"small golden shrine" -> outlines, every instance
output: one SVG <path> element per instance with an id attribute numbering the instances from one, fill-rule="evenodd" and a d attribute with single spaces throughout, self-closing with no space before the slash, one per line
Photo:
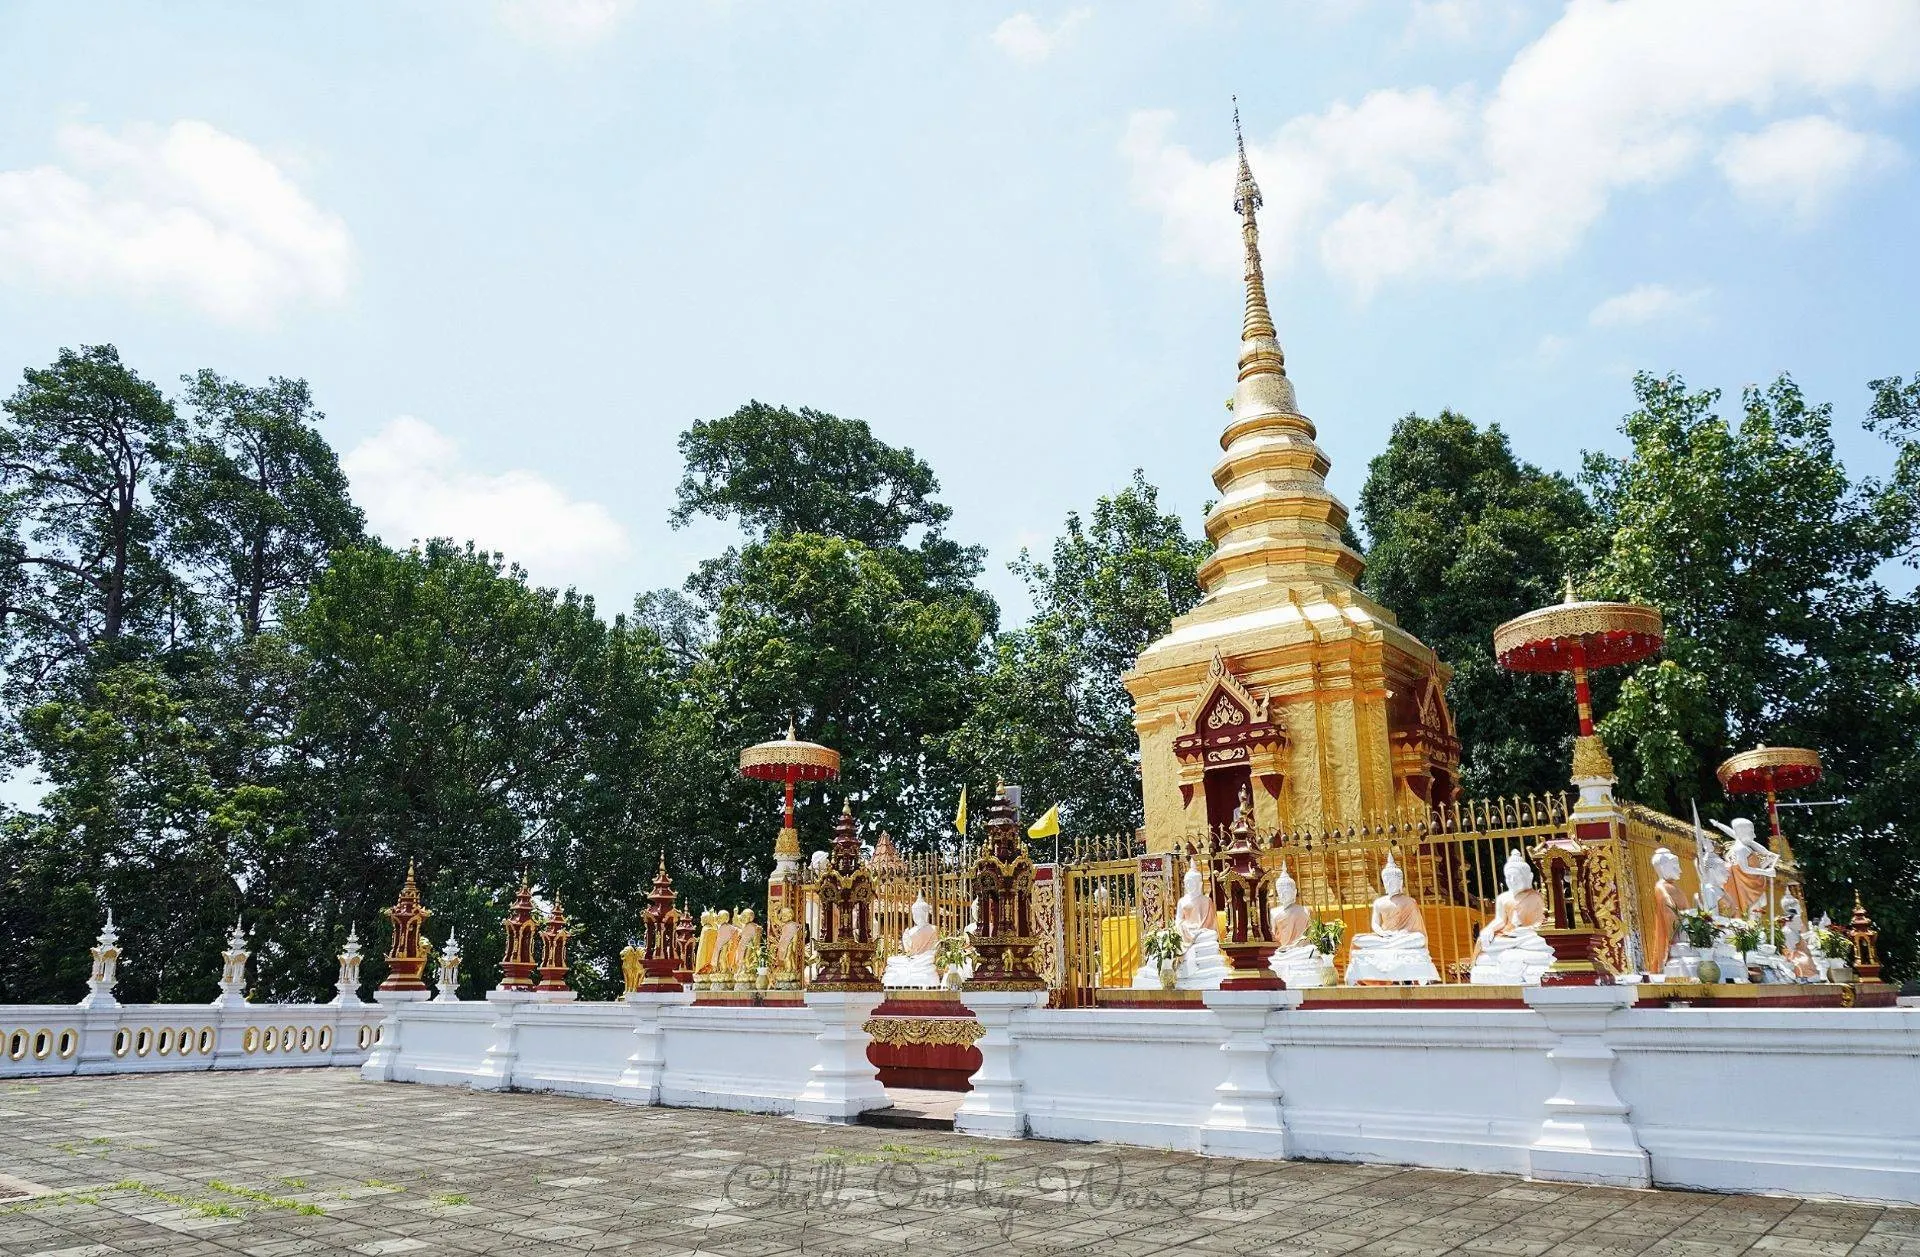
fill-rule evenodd
<path id="1" fill-rule="evenodd" d="M 559 895 L 556 890 L 551 912 L 539 932 L 542 959 L 538 968 L 539 981 L 536 990 L 548 993 L 570 992 L 568 947 L 571 931 L 562 907 Z"/>
<path id="2" fill-rule="evenodd" d="M 427 991 L 422 975 L 428 956 L 421 935 L 421 927 L 433 913 L 422 905 L 416 881 L 414 863 L 410 860 L 405 882 L 396 903 L 380 911 L 391 923 L 393 931 L 392 945 L 385 958 L 389 974 L 378 989 L 386 991 Z"/>
<path id="3" fill-rule="evenodd" d="M 837 821 L 830 856 L 816 881 L 821 927 L 817 948 L 819 963 L 811 988 L 824 991 L 868 991 L 882 989 L 873 971 L 874 942 L 872 936 L 873 881 L 862 854 L 850 802 L 843 802 L 843 811 Z"/>
<path id="4" fill-rule="evenodd" d="M 534 909 L 528 878 L 523 872 L 523 878 L 504 923 L 505 945 L 502 958 L 500 989 L 525 991 L 534 989 L 533 976 L 535 970 L 534 937 L 536 929 Z"/>
<path id="5" fill-rule="evenodd" d="M 1035 953 L 1041 942 L 1035 926 L 1033 899 L 1035 869 L 1025 844 L 1017 811 L 1003 783 L 987 812 L 988 837 L 973 865 L 972 880 L 977 928 L 972 945 L 978 961 L 962 988 L 969 991 L 990 991 L 1043 989 L 1047 984 L 1036 968 Z"/>
<path id="6" fill-rule="evenodd" d="M 1198 572 L 1203 599 L 1142 653 L 1123 681 L 1134 698 L 1149 851 L 1172 851 L 1189 831 L 1229 826 L 1243 787 L 1251 791 L 1255 828 L 1317 828 L 1453 799 L 1460 750 L 1443 692 L 1451 670 L 1356 586 L 1365 561 L 1341 539 L 1349 511 L 1325 486 L 1330 461 L 1315 441 L 1316 427 L 1298 408 L 1265 295 L 1256 214 L 1262 202 L 1241 142 L 1234 206 L 1242 221 L 1246 298 L 1237 386 L 1213 479 L 1221 495 L 1205 523 L 1215 551 Z"/>
<path id="7" fill-rule="evenodd" d="M 676 898 L 663 853 L 649 897 L 649 905 L 643 912 L 643 956 L 644 986 L 651 991 L 677 991 L 683 988 L 675 973 L 679 967 L 678 930 L 680 916 L 675 904 Z"/>

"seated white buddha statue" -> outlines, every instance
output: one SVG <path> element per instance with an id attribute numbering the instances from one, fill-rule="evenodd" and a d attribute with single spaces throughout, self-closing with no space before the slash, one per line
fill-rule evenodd
<path id="1" fill-rule="evenodd" d="M 1276 947 L 1269 964 L 1272 970 L 1290 989 L 1323 986 L 1323 959 L 1308 936 L 1312 921 L 1310 911 L 1297 901 L 1298 888 L 1284 861 L 1274 887 L 1276 900 L 1270 915 L 1270 928 Z"/>
<path id="2" fill-rule="evenodd" d="M 1533 873 L 1518 849 L 1512 849 L 1504 868 L 1505 889 L 1495 900 L 1493 917 L 1481 931 L 1469 978 L 1473 984 L 1535 985 L 1555 961 L 1554 951 L 1538 932 L 1547 917 L 1544 899 L 1535 887 Z"/>
<path id="3" fill-rule="evenodd" d="M 889 957 L 882 977 L 883 985 L 889 988 L 931 988 L 939 986 L 939 977 L 936 971 L 935 956 L 938 939 L 937 931 L 931 923 L 931 908 L 923 894 L 917 896 L 910 909 L 913 922 L 902 934 L 899 951 Z"/>
<path id="4" fill-rule="evenodd" d="M 1349 985 L 1439 981 L 1439 974 L 1431 958 L 1424 919 L 1417 902 L 1404 893 L 1404 875 L 1390 854 L 1380 873 L 1383 894 L 1372 902 L 1371 931 L 1353 938 L 1345 981 Z"/>
<path id="5" fill-rule="evenodd" d="M 1173 923 L 1183 938 L 1185 947 L 1176 970 L 1175 987 L 1182 990 L 1212 990 L 1220 987 L 1229 970 L 1218 944 L 1216 909 L 1211 898 L 1202 888 L 1202 877 L 1191 859 L 1183 881 L 1183 893 L 1176 906 Z M 1149 960 L 1136 972 L 1132 986 L 1142 989 L 1157 987 L 1159 983 L 1156 963 Z"/>

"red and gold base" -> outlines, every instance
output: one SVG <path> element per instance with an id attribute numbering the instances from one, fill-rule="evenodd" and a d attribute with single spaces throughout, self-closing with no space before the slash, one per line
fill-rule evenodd
<path id="1" fill-rule="evenodd" d="M 974 1015 L 953 991 L 895 991 L 890 992 L 863 1027 L 871 1038 L 866 1057 L 877 1069 L 882 1086 L 962 1092 L 971 1090 L 970 1077 L 981 1066 L 982 1056 L 973 1044 L 984 1032 Z"/>

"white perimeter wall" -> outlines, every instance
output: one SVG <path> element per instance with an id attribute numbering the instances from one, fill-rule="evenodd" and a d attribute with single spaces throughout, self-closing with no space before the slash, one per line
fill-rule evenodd
<path id="1" fill-rule="evenodd" d="M 1633 1009 L 1623 988 L 1555 988 L 1514 1009 L 1299 1009 L 1297 993 L 1275 993 L 1274 1007 L 1238 1014 L 1226 1009 L 1019 1009 L 1010 1018 L 1012 1088 L 993 1089 L 1007 1128 L 1039 1137 L 1266 1156 L 1383 1162 L 1572 1179 L 1920 1204 L 1920 1009 Z M 366 1077 L 552 1091 L 654 1103 L 789 1113 L 821 1056 L 822 1017 L 807 1008 L 700 1008 L 672 995 L 611 1004 L 418 1004 L 399 1006 Z"/>

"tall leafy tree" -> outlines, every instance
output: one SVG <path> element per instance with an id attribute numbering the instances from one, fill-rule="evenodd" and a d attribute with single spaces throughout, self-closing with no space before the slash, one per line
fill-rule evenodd
<path id="1" fill-rule="evenodd" d="M 1592 512 L 1576 484 L 1518 460 L 1498 425 L 1481 428 L 1462 415 L 1444 410 L 1431 420 L 1411 413 L 1396 423 L 1385 450 L 1371 461 L 1358 509 L 1370 543 L 1364 588 L 1454 669 L 1447 696 L 1462 742 L 1461 786 L 1469 797 L 1565 788 L 1571 752 L 1571 698 L 1563 682 L 1508 672 L 1498 667 L 1491 650 L 1492 630 L 1504 620 L 1560 597 L 1561 580 L 1581 561 L 1582 546 L 1591 541 Z"/>
<path id="2" fill-rule="evenodd" d="M 181 435 L 174 408 L 156 387 L 125 366 L 113 345 L 63 349 L 52 366 L 27 370 L 22 385 L 5 401 L 0 436 L 0 589 L 8 684 L 16 702 L 31 701 L 43 684 L 57 680 L 100 648 L 110 660 L 131 658 L 172 627 L 174 583 L 161 556 L 163 528 L 150 497 L 156 475 Z"/>
<path id="3" fill-rule="evenodd" d="M 249 386 L 205 370 L 185 379 L 194 428 L 171 458 L 158 489 L 161 509 L 174 521 L 170 545 L 178 561 L 203 581 L 209 602 L 226 609 L 243 638 L 254 638 L 269 619 L 276 599 L 304 588 L 318 573 L 330 550 L 360 538 L 363 515 L 352 503 L 336 456 L 316 426 L 325 417 L 315 409 L 307 381 L 274 377 L 265 386 Z"/>
<path id="4" fill-rule="evenodd" d="M 1875 573 L 1904 543 L 1888 524 L 1879 486 L 1851 481 L 1833 449 L 1831 406 L 1809 404 L 1790 377 L 1745 392 L 1737 425 L 1716 414 L 1717 392 L 1689 389 L 1680 378 L 1641 375 L 1634 384 L 1640 407 L 1623 421 L 1633 452 L 1623 460 L 1590 454 L 1585 472 L 1608 543 L 1593 574 L 1596 592 L 1650 602 L 1664 613 L 1669 640 L 1661 658 L 1633 671 L 1601 726 L 1629 793 L 1680 814 L 1697 798 L 1704 813 L 1724 815 L 1735 807 L 1720 793 L 1713 769 L 1728 754 L 1761 743 L 1813 746 L 1829 766 L 1824 788 L 1847 805 L 1789 814 L 1816 907 L 1840 910 L 1851 882 L 1890 931 L 1897 965 L 1912 964 L 1915 890 L 1920 888 L 1920 809 L 1908 787 L 1920 778 L 1910 732 L 1920 711 L 1916 607 L 1881 584 Z"/>
<path id="5" fill-rule="evenodd" d="M 1200 597 L 1196 571 L 1210 549 L 1204 540 L 1190 537 L 1177 515 L 1160 510 L 1157 491 L 1137 469 L 1129 485 L 1097 501 L 1089 521 L 1072 511 L 1046 562 L 1023 552 L 1011 569 L 1024 581 L 1035 608 L 1027 626 L 998 635 L 978 703 L 949 741 L 955 755 L 979 781 L 1000 773 L 1023 784 L 1036 810 L 1060 802 L 1066 818 L 1078 832 L 1131 830 L 1142 821 L 1142 807 L 1132 700 L 1121 680 L 1145 647 L 1167 632 L 1173 618 L 1191 608 Z"/>

